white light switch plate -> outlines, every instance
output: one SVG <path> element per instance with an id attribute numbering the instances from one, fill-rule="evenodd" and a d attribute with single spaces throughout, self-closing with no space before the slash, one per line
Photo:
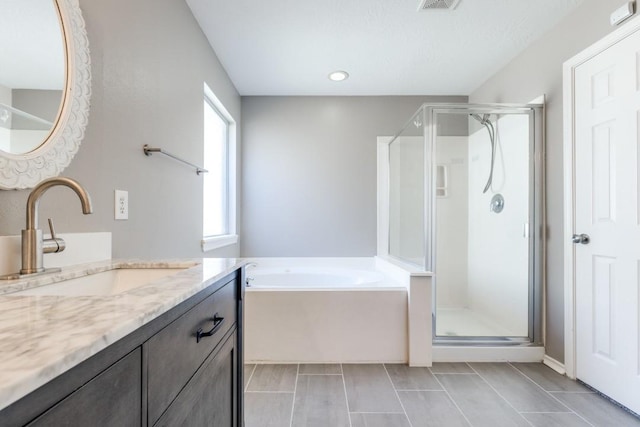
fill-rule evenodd
<path id="1" fill-rule="evenodd" d="M 120 190 L 115 190 L 115 220 L 128 220 L 128 191 Z"/>

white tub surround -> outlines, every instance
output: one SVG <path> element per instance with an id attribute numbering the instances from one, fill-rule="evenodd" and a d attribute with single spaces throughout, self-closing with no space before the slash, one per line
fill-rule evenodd
<path id="1" fill-rule="evenodd" d="M 248 260 L 256 264 L 247 268 L 247 276 L 250 280 L 245 299 L 245 358 L 247 362 L 276 363 L 330 363 L 335 362 L 368 363 L 372 362 L 409 363 L 415 366 L 426 366 L 430 364 L 431 329 L 430 300 L 430 277 L 417 275 L 377 258 L 256 258 Z M 418 303 L 417 298 L 424 298 L 426 306 Z M 410 327 L 412 320 L 422 325 Z M 416 297 L 411 305 L 409 295 Z"/>
<path id="2" fill-rule="evenodd" d="M 393 363 L 404 363 L 407 359 L 406 350 L 407 346 L 406 291 L 399 288 L 394 290 L 378 291 L 354 291 L 338 289 L 328 290 L 280 291 L 276 290 L 265 292 L 247 291 L 245 302 L 245 356 L 247 363 L 335 363 L 339 362 L 362 363 L 384 362 Z"/>
<path id="3" fill-rule="evenodd" d="M 407 299 L 408 315 L 408 362 L 409 366 L 416 367 L 432 366 L 432 283 L 433 273 L 421 270 L 416 267 L 388 257 L 376 257 L 376 267 L 383 272 L 405 286 L 408 291 Z"/>
<path id="4" fill-rule="evenodd" d="M 129 291 L 109 296 L 13 296 L 8 292 L 44 284 L 54 277 L 40 276 L 35 280 L 25 279 L 0 283 L 0 343 L 0 409 L 9 405 L 139 328 L 242 266 L 244 262 L 234 259 L 197 259 L 155 262 L 138 260 L 132 261 L 105 261 L 64 269 L 55 275 L 57 279 L 75 277 L 116 268 L 187 268 L 174 274 Z"/>

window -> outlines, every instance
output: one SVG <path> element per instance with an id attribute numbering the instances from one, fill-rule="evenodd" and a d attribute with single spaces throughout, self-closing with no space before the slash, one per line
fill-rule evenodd
<path id="1" fill-rule="evenodd" d="M 235 215 L 235 123 L 225 108 L 205 84 L 204 109 L 204 167 L 209 172 L 204 174 L 203 189 L 203 231 L 202 250 L 206 251 L 232 244 L 237 242 L 238 238 L 236 234 Z"/>

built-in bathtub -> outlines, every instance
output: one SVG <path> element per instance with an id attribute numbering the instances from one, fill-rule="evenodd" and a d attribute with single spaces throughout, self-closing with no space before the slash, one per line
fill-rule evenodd
<path id="1" fill-rule="evenodd" d="M 295 363 L 368 362 L 409 363 L 422 366 L 431 364 L 431 319 L 430 312 L 431 290 L 430 274 L 420 273 L 396 266 L 378 258 L 253 258 L 246 270 L 247 290 L 245 300 L 245 360 L 249 363 Z M 412 290 L 414 296 L 421 295 L 420 300 L 410 305 Z"/>

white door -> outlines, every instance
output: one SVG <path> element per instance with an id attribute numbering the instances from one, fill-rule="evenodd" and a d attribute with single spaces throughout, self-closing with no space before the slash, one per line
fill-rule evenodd
<path id="1" fill-rule="evenodd" d="M 575 69 L 575 233 L 588 235 L 589 242 L 575 243 L 576 343 L 576 374 L 578 378 L 638 413 L 640 409 L 640 297 L 639 289 L 640 249 L 639 149 L 640 94 L 640 31 L 622 40 Z"/>

